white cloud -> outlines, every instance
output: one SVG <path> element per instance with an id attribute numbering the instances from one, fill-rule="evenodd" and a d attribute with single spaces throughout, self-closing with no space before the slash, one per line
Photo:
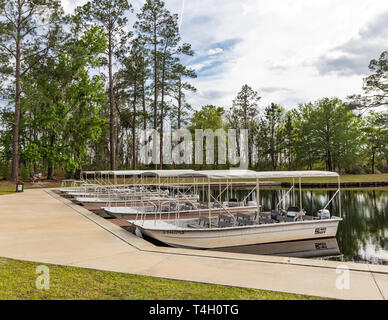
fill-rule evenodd
<path id="1" fill-rule="evenodd" d="M 358 40 L 366 42 L 380 32 L 380 28 L 368 28 L 383 13 L 388 11 L 388 2 L 379 0 L 257 0 L 197 0 L 185 2 L 181 31 L 183 41 L 191 43 L 197 55 L 187 63 L 198 70 L 198 78 L 191 81 L 198 89 L 198 93 L 189 97 L 190 103 L 196 107 L 206 104 L 215 104 L 228 107 L 243 84 L 247 83 L 262 94 L 263 105 L 272 102 L 281 103 L 288 107 L 294 106 L 299 102 L 305 102 L 327 96 L 336 96 L 344 98 L 348 95 L 361 92 L 363 75 L 359 71 L 355 74 L 351 72 L 336 72 L 320 73 L 316 62 L 328 56 L 331 68 L 344 68 L 338 48 L 357 48 Z M 171 11 L 181 14 L 183 0 L 169 0 L 165 3 Z M 369 64 L 369 55 L 357 60 L 357 65 L 348 64 L 346 68 L 356 67 L 361 70 L 360 66 Z M 377 41 L 373 53 L 388 49 L 386 41 Z M 219 44 L 231 39 L 239 39 L 232 46 L 226 47 Z M 140 8 L 142 1 L 133 1 L 136 12 Z M 63 0 L 70 8 L 73 1 Z"/>
<path id="2" fill-rule="evenodd" d="M 208 50 L 208 55 L 215 55 L 219 54 L 223 52 L 223 49 L 221 48 L 214 48 L 216 49 L 212 49 Z"/>

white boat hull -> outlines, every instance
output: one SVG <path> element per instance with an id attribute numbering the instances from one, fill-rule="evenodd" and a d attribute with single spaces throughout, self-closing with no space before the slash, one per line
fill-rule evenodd
<path id="1" fill-rule="evenodd" d="M 140 230 L 143 234 L 174 247 L 179 247 L 205 249 L 219 248 L 241 246 L 256 244 L 281 242 L 312 239 L 332 238 L 336 236 L 339 222 L 343 220 L 334 216 L 331 220 L 317 220 L 286 223 L 266 224 L 249 226 L 226 228 L 199 229 L 183 228 L 176 227 L 174 228 L 166 228 L 167 223 L 160 221 L 151 221 L 141 222 L 129 221 Z"/>

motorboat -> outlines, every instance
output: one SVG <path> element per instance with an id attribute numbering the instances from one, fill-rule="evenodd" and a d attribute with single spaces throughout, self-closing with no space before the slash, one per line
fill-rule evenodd
<path id="1" fill-rule="evenodd" d="M 197 171 L 193 173 L 180 175 L 180 177 L 204 178 L 208 183 L 208 208 L 203 211 L 191 211 L 192 215 L 198 213 L 198 217 L 185 219 L 183 215 L 176 213 L 174 219 L 162 219 L 161 215 L 155 214 L 155 219 L 145 219 L 142 214 L 134 220 L 128 220 L 137 230 L 137 232 L 174 247 L 194 248 L 201 249 L 221 248 L 290 241 L 329 238 L 335 237 L 338 229 L 338 225 L 342 221 L 340 199 L 341 192 L 339 175 L 335 172 L 317 171 L 294 171 L 258 172 L 247 170 L 211 170 L 209 171 Z M 242 208 L 232 211 L 221 203 L 218 197 L 211 196 L 210 187 L 211 180 L 228 180 L 227 186 L 232 185 L 234 179 L 256 179 L 256 187 L 255 191 L 256 206 L 249 213 L 241 212 Z M 301 179 L 312 177 L 332 177 L 338 180 L 338 189 L 324 207 L 316 213 L 307 213 L 303 210 Z M 279 178 L 291 178 L 292 186 L 272 211 L 261 211 L 259 179 L 276 179 Z M 299 179 L 299 206 L 294 205 L 288 208 L 284 208 L 285 198 L 296 191 L 295 179 Z M 327 208 L 339 196 L 339 216 L 332 215 Z M 221 206 L 222 211 L 216 217 L 212 211 L 212 200 Z M 294 201 L 298 197 L 293 197 Z"/>

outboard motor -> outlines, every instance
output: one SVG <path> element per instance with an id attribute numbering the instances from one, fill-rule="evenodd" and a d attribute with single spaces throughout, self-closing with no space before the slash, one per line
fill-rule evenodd
<path id="1" fill-rule="evenodd" d="M 320 219 L 325 220 L 329 219 L 331 218 L 330 211 L 326 209 L 322 210 L 319 210 L 317 215 Z"/>

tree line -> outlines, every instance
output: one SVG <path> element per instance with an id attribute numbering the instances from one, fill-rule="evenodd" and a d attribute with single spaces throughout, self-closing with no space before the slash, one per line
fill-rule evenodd
<path id="1" fill-rule="evenodd" d="M 163 0 L 146 0 L 139 12 L 135 12 L 128 0 L 93 0 L 76 8 L 73 14 L 66 16 L 59 0 L 0 0 L 0 71 L 1 93 L 4 102 L 0 111 L 0 175 L 15 182 L 19 177 L 26 179 L 30 172 L 44 171 L 50 180 L 56 174 L 74 175 L 85 169 L 107 169 L 142 168 L 139 158 L 138 129 L 154 129 L 160 133 L 160 151 L 164 146 L 163 133 L 167 127 L 196 129 L 243 128 L 249 129 L 248 157 L 250 168 L 263 170 L 298 169 L 325 169 L 343 172 L 367 172 L 388 171 L 387 112 L 361 113 L 362 109 L 387 105 L 388 89 L 385 80 L 388 74 L 388 53 L 384 52 L 378 60 L 372 60 L 370 67 L 372 75 L 365 79 L 365 95 L 351 96 L 346 102 L 336 98 L 324 98 L 318 101 L 303 104 L 289 111 L 274 102 L 266 107 L 262 105 L 259 93 L 247 85 L 243 86 L 228 110 L 211 104 L 194 109 L 187 101 L 187 94 L 197 92 L 189 80 L 197 77 L 195 70 L 184 64 L 184 57 L 195 55 L 191 45 L 181 39 L 177 15 L 168 11 Z M 152 164 L 152 168 L 159 169 L 172 167 L 163 164 L 163 152 L 160 152 L 159 164 Z M 131 15 L 137 18 L 132 26 L 128 22 Z M 222 167 L 215 163 L 212 168 Z"/>

